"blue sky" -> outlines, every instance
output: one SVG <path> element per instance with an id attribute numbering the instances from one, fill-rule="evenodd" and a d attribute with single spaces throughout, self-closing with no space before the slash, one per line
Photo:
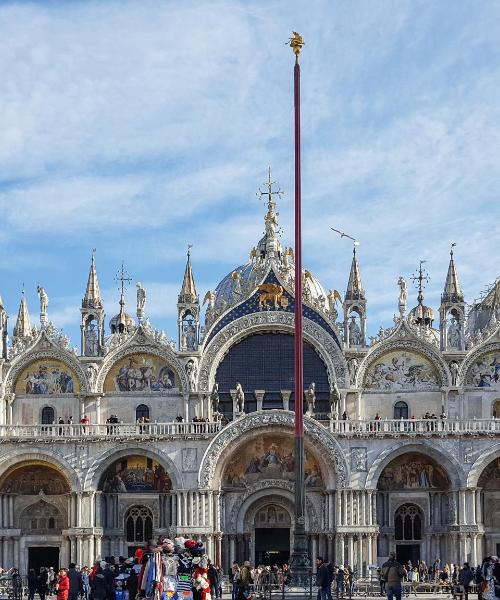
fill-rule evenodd
<path id="1" fill-rule="evenodd" d="M 122 259 L 134 282 L 140 280 L 148 292 L 147 312 L 155 326 L 176 337 L 176 298 L 182 280 L 187 242 L 193 243 L 193 264 L 201 297 L 236 266 L 247 261 L 249 251 L 262 234 L 264 207 L 254 196 L 270 165 L 285 194 L 279 207 L 284 243 L 291 244 L 293 233 L 293 58 L 285 43 L 292 29 L 300 31 L 306 42 L 302 57 L 304 262 L 327 288 L 346 289 L 352 247 L 329 231 L 332 225 L 361 239 L 359 254 L 368 301 L 370 332 L 391 323 L 397 301 L 397 277 L 411 275 L 423 258 L 432 278 L 425 300 L 436 308 L 445 278 L 450 242 L 456 242 L 456 260 L 466 297 L 470 302 L 499 274 L 496 262 L 500 225 L 500 110 L 498 100 L 500 85 L 500 4 L 495 1 L 299 1 L 101 2 L 2 2 L 0 8 L 0 291 L 14 322 L 24 281 L 31 313 L 37 313 L 36 284 L 43 283 L 50 297 L 49 317 L 78 343 L 80 305 L 93 246 L 97 248 L 97 266 L 108 318 L 118 311 L 118 293 L 114 278 Z M 130 286 L 128 307 L 134 310 L 135 286 Z"/>

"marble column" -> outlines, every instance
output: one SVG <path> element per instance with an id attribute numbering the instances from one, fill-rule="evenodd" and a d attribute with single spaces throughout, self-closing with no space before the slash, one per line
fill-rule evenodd
<path id="1" fill-rule="evenodd" d="M 318 536 L 316 535 L 312 535 L 311 538 L 311 556 L 312 560 L 311 560 L 314 574 L 316 571 L 316 560 L 318 556 Z"/>
<path id="2" fill-rule="evenodd" d="M 352 534 L 348 534 L 348 563 L 352 568 L 354 561 L 354 535 Z"/>
<path id="3" fill-rule="evenodd" d="M 258 411 L 262 411 L 263 409 L 263 403 L 265 392 L 265 390 L 254 390 L 254 394 L 256 401 L 256 410 Z"/>
<path id="4" fill-rule="evenodd" d="M 283 410 L 289 410 L 289 404 L 290 398 L 292 391 L 290 390 L 282 390 L 280 391 L 283 403 Z"/>
<path id="5" fill-rule="evenodd" d="M 235 560 L 235 536 L 230 534 L 229 539 L 229 559 L 230 565 L 229 563 L 229 568 L 231 568 Z"/>

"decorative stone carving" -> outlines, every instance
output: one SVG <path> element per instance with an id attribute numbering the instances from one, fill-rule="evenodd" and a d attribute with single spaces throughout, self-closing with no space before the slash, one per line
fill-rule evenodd
<path id="1" fill-rule="evenodd" d="M 355 447 L 351 449 L 351 470 L 355 472 L 367 472 L 367 449 L 364 447 Z"/>
<path id="2" fill-rule="evenodd" d="M 212 483 L 216 468 L 223 454 L 227 453 L 227 448 L 230 443 L 239 438 L 245 433 L 258 430 L 263 427 L 268 427 L 273 425 L 282 426 L 292 429 L 294 425 L 294 419 L 293 414 L 270 410 L 259 413 L 251 413 L 242 418 L 232 422 L 215 437 L 206 452 L 199 469 L 199 477 L 200 487 L 209 488 Z M 306 436 L 308 436 L 315 445 L 321 449 L 322 454 L 336 474 L 338 484 L 344 488 L 347 484 L 348 470 L 344 456 L 336 439 L 321 425 L 310 419 L 305 419 L 304 423 Z"/>
<path id="3" fill-rule="evenodd" d="M 441 385 L 449 385 L 450 380 L 448 368 L 446 364 L 438 352 L 431 346 L 415 336 L 410 336 L 414 339 L 391 339 L 383 343 L 378 344 L 367 354 L 360 367 L 357 378 L 359 385 L 363 385 L 368 368 L 378 359 L 382 357 L 385 353 L 396 350 L 414 352 L 422 355 L 428 359 L 437 370 Z M 405 331 L 401 324 L 397 327 L 401 331 Z"/>
<path id="4" fill-rule="evenodd" d="M 262 481 L 251 486 L 246 489 L 244 494 L 239 494 L 237 500 L 233 505 L 229 519 L 229 525 L 232 532 L 236 532 L 237 518 L 243 504 L 253 495 L 257 492 L 263 489 L 280 489 L 285 490 L 290 493 L 294 492 L 294 483 L 281 480 L 273 480 L 271 479 Z M 312 532 L 320 532 L 320 523 L 313 503 L 310 498 L 306 495 L 306 508 L 309 519 L 309 530 Z M 270 501 L 266 495 L 266 500 Z"/>
<path id="5" fill-rule="evenodd" d="M 190 359 L 186 364 L 185 369 L 188 381 L 189 391 L 193 392 L 196 390 L 197 382 L 197 368 L 194 360 Z"/>
<path id="6" fill-rule="evenodd" d="M 195 472 L 197 467 L 197 448 L 182 448 L 182 467 L 184 472 Z"/>
<path id="7" fill-rule="evenodd" d="M 294 317 L 291 313 L 272 311 L 265 311 L 241 317 L 230 323 L 214 336 L 204 351 L 199 371 L 199 390 L 208 391 L 213 384 L 216 370 L 223 357 L 233 345 L 243 338 L 255 333 L 269 330 L 270 326 L 274 329 L 278 328 L 287 332 L 293 332 L 294 322 Z M 304 338 L 313 345 L 326 365 L 330 382 L 336 380 L 340 388 L 346 387 L 347 363 L 337 343 L 324 329 L 309 319 L 304 318 L 303 323 Z"/>

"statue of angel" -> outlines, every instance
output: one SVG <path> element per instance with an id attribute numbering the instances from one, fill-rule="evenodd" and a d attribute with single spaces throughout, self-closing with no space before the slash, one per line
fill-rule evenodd
<path id="1" fill-rule="evenodd" d="M 315 393 L 315 382 L 311 382 L 305 394 L 306 398 L 307 406 L 307 412 L 306 414 L 311 417 L 314 413 L 315 403 L 316 398 Z"/>
<path id="2" fill-rule="evenodd" d="M 37 292 L 39 297 L 40 305 L 40 314 L 46 316 L 47 314 L 48 306 L 49 302 L 49 298 L 44 287 L 43 287 L 39 285 L 37 287 Z"/>
<path id="3" fill-rule="evenodd" d="M 398 285 L 400 290 L 399 297 L 399 309 L 401 316 L 404 316 L 406 310 L 408 295 L 407 285 L 405 280 L 401 275 L 398 280 Z"/>
<path id="4" fill-rule="evenodd" d="M 244 411 L 245 400 L 245 396 L 241 383 L 237 382 L 236 385 L 236 392 L 235 396 L 237 412 L 239 413 L 243 413 Z"/>

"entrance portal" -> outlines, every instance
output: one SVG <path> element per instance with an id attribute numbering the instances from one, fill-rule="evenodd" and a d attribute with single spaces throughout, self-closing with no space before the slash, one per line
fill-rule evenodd
<path id="1" fill-rule="evenodd" d="M 289 562 L 290 554 L 290 528 L 255 528 L 255 565 L 282 565 Z"/>
<path id="2" fill-rule="evenodd" d="M 59 547 L 44 547 L 36 546 L 28 548 L 28 569 L 35 569 L 35 573 L 39 573 L 40 567 L 53 567 L 57 574 L 59 567 L 59 554 L 60 550 Z"/>
<path id="3" fill-rule="evenodd" d="M 396 544 L 396 560 L 400 563 L 404 565 L 409 561 L 411 561 L 412 565 L 416 565 L 420 559 L 420 544 Z"/>

